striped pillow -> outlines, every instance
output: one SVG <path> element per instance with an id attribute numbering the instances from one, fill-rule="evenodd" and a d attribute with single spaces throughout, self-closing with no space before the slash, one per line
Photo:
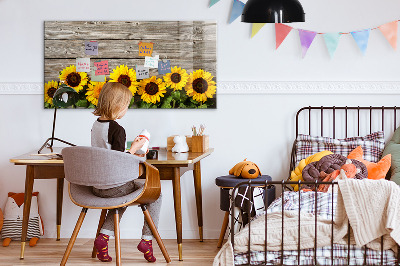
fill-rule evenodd
<path id="1" fill-rule="evenodd" d="M 296 166 L 303 159 L 320 151 L 327 150 L 337 154 L 340 154 L 347 157 L 350 152 L 358 146 L 361 146 L 364 152 L 364 159 L 371 162 L 377 162 L 380 160 L 384 147 L 384 135 L 383 131 L 378 131 L 362 137 L 354 137 L 342 139 L 335 139 L 327 137 L 314 136 L 299 134 L 296 140 L 295 153 L 295 160 Z"/>

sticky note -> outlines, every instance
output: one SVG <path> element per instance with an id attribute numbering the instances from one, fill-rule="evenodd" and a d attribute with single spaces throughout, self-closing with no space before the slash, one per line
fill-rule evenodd
<path id="1" fill-rule="evenodd" d="M 152 43 L 139 42 L 139 56 L 150 56 L 152 55 L 153 47 L 154 44 Z"/>
<path id="2" fill-rule="evenodd" d="M 146 67 L 153 68 L 158 68 L 158 56 L 154 57 L 145 56 L 145 62 L 144 66 Z"/>
<path id="3" fill-rule="evenodd" d="M 93 63 L 95 64 L 93 65 L 97 68 L 95 72 L 96 75 L 104 75 L 109 74 L 108 60 L 107 62 L 107 60 L 103 60 L 103 61 Z"/>
<path id="4" fill-rule="evenodd" d="M 90 72 L 90 58 L 76 58 L 76 71 L 79 72 Z"/>
<path id="5" fill-rule="evenodd" d="M 96 41 L 85 41 L 85 54 L 88 55 L 98 55 L 98 42 Z"/>
<path id="6" fill-rule="evenodd" d="M 163 60 L 158 62 L 158 73 L 161 74 L 171 73 L 171 69 L 170 60 L 163 61 Z"/>
<path id="7" fill-rule="evenodd" d="M 100 82 L 104 82 L 106 77 L 105 75 L 97 75 L 95 74 L 95 70 L 92 70 L 90 73 L 91 77 L 91 81 Z"/>
<path id="8" fill-rule="evenodd" d="M 147 67 L 136 65 L 136 75 L 137 79 L 144 79 L 149 78 L 149 68 Z"/>

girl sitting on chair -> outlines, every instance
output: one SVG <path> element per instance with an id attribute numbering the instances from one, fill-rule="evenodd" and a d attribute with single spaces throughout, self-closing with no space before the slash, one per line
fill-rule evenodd
<path id="1" fill-rule="evenodd" d="M 123 127 L 118 124 L 115 120 L 120 119 L 126 114 L 128 107 L 133 96 L 130 90 L 125 86 L 119 83 L 107 82 L 103 87 L 100 93 L 97 106 L 93 114 L 100 117 L 93 124 L 91 132 L 91 146 L 98 147 L 125 152 L 126 133 Z M 114 221 L 113 216 L 116 210 L 109 210 L 99 235 L 94 242 L 95 247 L 97 250 L 97 256 L 99 260 L 106 262 L 113 261 L 108 252 L 108 245 L 109 237 L 114 235 Z M 135 181 L 136 177 L 132 177 L 132 181 L 115 187 L 93 187 L 93 194 L 100 197 L 106 198 L 119 197 L 127 195 L 141 188 L 143 184 Z M 152 233 L 148 224 L 145 220 L 142 232 L 142 239 L 137 247 L 139 251 L 144 252 L 144 258 L 151 263 L 157 261 L 153 254 L 152 243 Z M 157 228 L 158 224 L 162 198 L 160 193 L 160 197 L 154 202 L 147 205 L 150 214 Z M 133 142 L 128 152 L 136 156 L 144 157 L 144 154 L 139 155 L 135 153 L 145 144 L 146 139 L 137 137 Z M 121 219 L 126 207 L 117 209 Z"/>

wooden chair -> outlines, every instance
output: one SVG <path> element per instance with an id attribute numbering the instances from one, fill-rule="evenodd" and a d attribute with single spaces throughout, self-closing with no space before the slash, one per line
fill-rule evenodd
<path id="1" fill-rule="evenodd" d="M 105 220 L 106 214 L 108 209 L 117 209 L 114 218 L 116 265 L 121 265 L 120 230 L 118 208 L 131 205 L 139 205 L 143 212 L 146 221 L 149 225 L 167 263 L 171 261 L 169 256 L 145 204 L 151 203 L 158 199 L 161 192 L 161 187 L 158 169 L 145 162 L 138 157 L 122 152 L 92 147 L 76 147 L 63 148 L 62 153 L 64 164 L 65 179 L 69 181 L 69 196 L 73 203 L 81 207 L 83 207 L 63 257 L 60 265 L 65 265 L 67 261 L 84 219 L 88 209 L 102 209 L 96 236 L 97 237 L 102 226 Z M 134 175 L 146 178 L 138 181 L 144 181 L 144 187 L 126 196 L 115 198 L 103 198 L 95 196 L 91 190 L 91 186 L 112 185 L 129 181 Z M 96 257 L 96 251 L 93 247 L 92 258 Z M 138 160 L 141 162 L 138 169 Z"/>

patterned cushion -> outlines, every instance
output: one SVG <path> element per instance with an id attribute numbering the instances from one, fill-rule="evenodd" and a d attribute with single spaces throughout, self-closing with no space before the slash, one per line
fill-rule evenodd
<path id="1" fill-rule="evenodd" d="M 295 160 L 296 166 L 303 159 L 316 153 L 324 150 L 328 150 L 334 152 L 332 153 L 340 154 L 347 157 L 350 152 L 358 146 L 361 146 L 364 151 L 364 159 L 372 162 L 376 162 L 380 160 L 384 147 L 384 135 L 383 131 L 379 131 L 370 134 L 363 137 L 354 137 L 342 139 L 335 139 L 327 137 L 314 136 L 299 134 L 296 140 L 295 154 Z"/>

